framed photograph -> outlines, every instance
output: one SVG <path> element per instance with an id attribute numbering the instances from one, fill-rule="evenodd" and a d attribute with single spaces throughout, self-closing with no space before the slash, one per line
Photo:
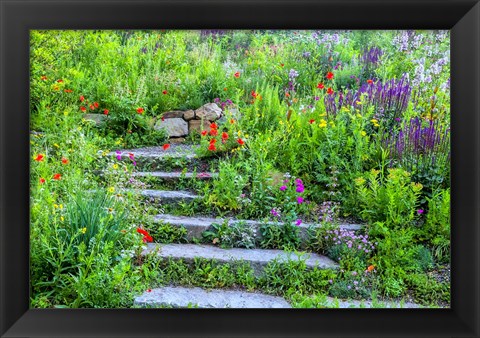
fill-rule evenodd
<path id="1" fill-rule="evenodd" d="M 1 1 L 1 148 L 0 153 L 1 337 L 128 337 L 271 337 L 398 336 L 479 337 L 479 236 L 480 5 L 477 1 L 359 2 L 341 1 L 119 1 Z"/>

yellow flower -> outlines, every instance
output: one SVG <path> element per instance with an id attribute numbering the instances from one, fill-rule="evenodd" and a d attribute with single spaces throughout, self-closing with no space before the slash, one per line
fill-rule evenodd
<path id="1" fill-rule="evenodd" d="M 35 145 L 35 142 L 34 141 L 30 141 L 31 144 L 34 145 Z"/>
<path id="2" fill-rule="evenodd" d="M 365 183 L 365 179 L 362 177 L 358 177 L 360 178 L 357 178 L 354 180 L 357 185 L 363 185 Z"/>
<path id="3" fill-rule="evenodd" d="M 64 217 L 62 216 L 61 215 L 60 219 L 63 223 L 64 220 Z"/>
<path id="4" fill-rule="evenodd" d="M 116 169 L 114 170 L 118 169 L 118 164 L 114 163 L 116 164 L 113 164 L 113 169 Z"/>
<path id="5" fill-rule="evenodd" d="M 57 148 L 61 147 L 56 143 L 54 143 L 53 146 Z"/>
<path id="6" fill-rule="evenodd" d="M 68 116 L 69 112 L 68 111 L 64 111 L 63 115 L 64 113 L 64 116 Z"/>
<path id="7" fill-rule="evenodd" d="M 109 187 L 108 190 L 111 194 L 112 193 L 115 191 L 115 188 L 113 187 Z"/>
<path id="8" fill-rule="evenodd" d="M 376 119 L 371 119 L 370 121 L 375 124 L 376 123 L 378 123 L 378 120 Z"/>
<path id="9" fill-rule="evenodd" d="M 87 230 L 87 228 L 85 227 L 81 229 L 82 234 L 85 234 Z"/>
<path id="10" fill-rule="evenodd" d="M 323 119 L 322 119 L 319 124 L 319 127 L 323 128 L 327 126 L 327 121 L 326 121 Z"/>
<path id="11" fill-rule="evenodd" d="M 116 145 L 120 145 L 121 143 L 120 139 L 119 141 L 118 139 L 115 143 Z"/>
<path id="12" fill-rule="evenodd" d="M 57 204 L 53 204 L 53 206 L 56 210 L 59 206 Z"/>
<path id="13" fill-rule="evenodd" d="M 366 132 L 365 131 L 361 131 L 361 135 L 364 136 L 366 136 Z"/>
<path id="14" fill-rule="evenodd" d="M 361 118 L 363 116 L 360 114 L 355 115 L 359 118 Z"/>
<path id="15" fill-rule="evenodd" d="M 63 204 L 60 204 L 59 207 L 61 209 L 63 209 Z"/>

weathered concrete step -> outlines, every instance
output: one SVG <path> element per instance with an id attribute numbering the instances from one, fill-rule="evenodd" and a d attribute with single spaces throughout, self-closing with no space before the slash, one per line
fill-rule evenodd
<path id="1" fill-rule="evenodd" d="M 146 189 L 137 191 L 143 196 L 147 198 L 152 198 L 156 200 L 159 200 L 164 203 L 169 204 L 177 203 L 182 202 L 191 202 L 196 199 L 200 198 L 199 196 L 187 191 L 175 191 L 161 190 Z"/>
<path id="2" fill-rule="evenodd" d="M 182 158 L 191 159 L 196 158 L 195 150 L 199 147 L 197 146 L 181 144 L 171 144 L 167 150 L 163 150 L 163 146 L 146 147 L 142 148 L 132 149 L 119 150 L 119 154 L 117 151 L 113 151 L 108 154 L 110 156 L 115 157 L 119 156 L 123 159 L 128 159 L 132 154 L 135 159 L 144 158 L 156 159 L 175 158 Z"/>
<path id="3" fill-rule="evenodd" d="M 389 301 L 378 301 L 374 302 L 370 300 L 354 300 L 350 299 L 346 300 L 342 300 L 329 297 L 327 297 L 326 307 L 331 308 L 424 308 L 419 304 L 409 302 Z"/>
<path id="4" fill-rule="evenodd" d="M 167 150 L 164 150 L 162 146 L 140 148 L 136 149 L 116 150 L 109 153 L 107 155 L 118 160 L 129 162 L 135 162 L 137 171 L 170 171 L 174 168 L 183 169 L 187 168 L 187 170 L 192 171 L 202 172 L 211 170 L 211 167 L 216 165 L 217 160 L 198 157 L 195 152 L 199 145 L 171 144 Z"/>
<path id="5" fill-rule="evenodd" d="M 184 308 L 188 307 L 207 308 L 291 308 L 290 304 L 283 298 L 279 297 L 249 292 L 229 290 L 206 290 L 196 287 L 192 288 L 180 287 L 163 287 L 161 288 L 153 289 L 149 292 L 147 291 L 135 298 L 134 305 L 141 307 L 163 307 Z"/>
<path id="6" fill-rule="evenodd" d="M 174 226 L 184 226 L 187 230 L 187 239 L 192 240 L 193 238 L 202 239 L 202 233 L 208 229 L 213 223 L 222 224 L 226 219 L 218 218 L 194 217 L 177 216 L 166 214 L 162 214 L 154 217 L 154 220 L 158 222 L 162 222 L 170 224 Z M 262 225 L 270 222 L 265 222 L 248 220 L 227 219 L 230 225 L 243 222 L 248 225 L 255 228 L 257 235 L 260 236 L 260 232 L 259 230 Z M 299 226 L 300 232 L 300 237 L 304 239 L 308 238 L 307 233 L 309 228 L 319 226 L 319 225 L 311 223 L 303 223 Z M 340 224 L 339 227 L 343 229 L 357 231 L 362 229 L 362 225 L 356 224 Z"/>
<path id="7" fill-rule="evenodd" d="M 218 176 L 218 173 L 204 172 L 197 173 L 187 172 L 186 173 L 180 172 L 169 172 L 155 171 L 153 172 L 136 172 L 132 173 L 132 176 L 137 177 L 152 177 L 157 178 L 163 180 L 176 180 L 182 178 L 187 178 L 191 179 L 192 178 L 203 179 L 207 180 Z"/>
<path id="8" fill-rule="evenodd" d="M 209 260 L 213 260 L 221 264 L 230 263 L 246 262 L 252 267 L 256 275 L 261 275 L 267 264 L 274 261 L 280 262 L 305 260 L 305 263 L 308 268 L 331 269 L 337 269 L 339 265 L 327 257 L 314 253 L 301 253 L 303 254 L 289 253 L 281 250 L 261 249 L 241 249 L 239 248 L 225 249 L 208 245 L 186 244 L 165 244 L 149 243 L 142 254 L 145 255 L 155 253 L 162 258 L 169 258 L 177 260 L 181 259 L 188 263 L 193 262 L 195 258 L 201 258 Z"/>
<path id="9" fill-rule="evenodd" d="M 219 289 L 206 290 L 198 287 L 163 287 L 149 290 L 134 298 L 134 306 L 141 307 L 155 308 L 160 307 L 185 308 L 189 307 L 204 308 L 291 308 L 291 305 L 282 297 L 267 295 L 259 293 Z M 330 297 L 325 297 L 324 308 L 424 308 L 419 304 L 410 302 L 390 301 L 353 300 L 351 299 L 343 300 Z"/>

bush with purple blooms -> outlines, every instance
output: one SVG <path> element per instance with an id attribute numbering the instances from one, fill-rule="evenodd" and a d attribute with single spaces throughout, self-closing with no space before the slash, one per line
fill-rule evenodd
<path id="1" fill-rule="evenodd" d="M 351 271 L 364 268 L 367 264 L 368 259 L 374 254 L 375 246 L 369 239 L 368 235 L 357 234 L 352 230 L 341 228 L 326 231 L 325 240 L 325 246 L 327 254 L 333 259 L 339 262 L 343 268 L 348 271 Z"/>

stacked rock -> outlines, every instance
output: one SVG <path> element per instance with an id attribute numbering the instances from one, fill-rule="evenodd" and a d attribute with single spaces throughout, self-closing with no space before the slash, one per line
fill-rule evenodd
<path id="1" fill-rule="evenodd" d="M 179 111 L 180 110 L 171 111 L 163 113 L 162 120 L 158 120 L 154 128 L 157 130 L 165 129 L 170 138 L 179 138 L 184 137 L 191 133 L 196 132 L 200 133 L 202 129 L 208 129 L 211 122 L 218 120 L 222 117 L 222 109 L 214 103 L 208 103 L 195 110 Z"/>

